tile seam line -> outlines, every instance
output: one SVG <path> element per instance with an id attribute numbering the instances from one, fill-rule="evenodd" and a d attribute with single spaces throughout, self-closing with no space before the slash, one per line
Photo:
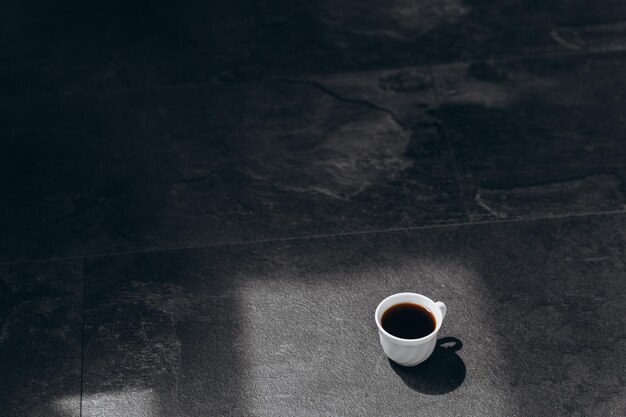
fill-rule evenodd
<path id="1" fill-rule="evenodd" d="M 81 331 L 81 346 L 80 369 L 80 392 L 79 413 L 79 417 L 83 417 L 84 379 L 84 374 L 85 332 L 85 325 L 86 311 L 85 306 L 86 282 L 85 263 L 85 259 L 83 258 L 80 265 L 82 273 L 82 306 L 81 316 L 82 320 Z"/>
<path id="2" fill-rule="evenodd" d="M 303 235 L 269 239 L 264 239 L 213 244 L 180 246 L 165 248 L 154 248 L 145 250 L 114 252 L 108 252 L 55 258 L 55 257 L 0 263 L 0 267 L 44 263 L 80 261 L 120 256 L 164 253 L 188 250 L 222 248 L 226 247 L 243 246 L 259 244 L 321 239 L 337 237 L 362 236 L 377 234 L 417 231 L 421 230 L 444 229 L 459 227 L 468 227 L 498 224 L 530 223 L 543 221 L 598 217 L 614 215 L 626 215 L 626 209 L 622 210 L 616 210 L 569 214 L 523 218 L 518 218 L 469 222 L 460 222 L 444 223 L 407 227 L 379 229 L 365 230 L 348 232 L 308 235 Z"/>
<path id="3" fill-rule="evenodd" d="M 323 77 L 336 75 L 357 74 L 385 71 L 397 71 L 406 69 L 451 66 L 466 63 L 475 63 L 488 61 L 503 62 L 510 62 L 546 58 L 554 58 L 574 56 L 617 55 L 626 53 L 626 48 L 620 49 L 598 49 L 570 51 L 550 51 L 526 54 L 497 54 L 490 56 L 481 57 L 437 63 L 428 63 L 412 65 L 403 65 L 392 67 L 373 68 L 364 70 L 294 74 L 288 77 L 304 79 L 314 77 Z M 276 75 L 259 79 L 223 82 L 218 81 L 196 82 L 190 82 L 178 84 L 167 84 L 156 86 L 137 87 L 96 90 L 40 93 L 29 93 L 13 95 L 0 95 L 0 104 L 10 104 L 16 100 L 25 99 L 44 99 L 58 97 L 91 96 L 119 95 L 150 92 L 166 92 L 172 90 L 235 85 L 245 83 L 249 84 L 278 81 L 285 76 Z"/>
<path id="4" fill-rule="evenodd" d="M 446 115 L 442 107 L 443 103 L 442 96 L 440 93 L 439 78 L 434 70 L 432 66 L 428 68 L 433 85 L 433 91 L 439 112 L 441 123 L 441 135 L 450 155 L 454 176 L 463 208 L 464 209 L 467 223 L 471 220 L 469 205 L 466 198 L 466 188 L 463 182 L 461 173 L 454 148 L 452 142 L 447 124 Z"/>

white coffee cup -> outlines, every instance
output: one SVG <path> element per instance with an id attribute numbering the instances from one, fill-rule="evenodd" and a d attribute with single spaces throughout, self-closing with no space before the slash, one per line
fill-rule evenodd
<path id="1" fill-rule="evenodd" d="M 380 341 L 386 355 L 392 360 L 398 364 L 404 366 L 414 366 L 426 360 L 433 352 L 436 345 L 438 332 L 441 326 L 447 310 L 446 305 L 442 302 L 436 302 L 425 296 L 420 294 L 404 292 L 392 295 L 384 299 L 377 307 L 375 313 L 375 320 L 379 331 Z M 383 315 L 390 307 L 403 303 L 415 303 L 429 310 L 435 318 L 436 325 L 434 331 L 426 336 L 418 339 L 405 339 L 394 336 L 385 331 L 382 326 L 381 321 Z"/>

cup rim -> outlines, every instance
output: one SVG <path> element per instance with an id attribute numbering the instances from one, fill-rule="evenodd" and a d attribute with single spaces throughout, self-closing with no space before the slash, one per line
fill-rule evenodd
<path id="1" fill-rule="evenodd" d="M 436 309 L 440 312 L 433 311 L 436 307 L 436 303 L 428 297 L 421 294 L 410 292 L 403 292 L 390 295 L 381 301 L 378 305 L 375 311 L 375 321 L 380 332 L 393 341 L 407 343 L 413 343 L 427 341 L 437 334 L 441 326 L 443 318 L 439 309 Z M 427 335 L 416 339 L 408 339 L 395 336 L 389 333 L 383 328 L 380 320 L 383 314 L 379 314 L 381 310 L 381 306 L 390 299 L 399 297 L 400 296 L 416 296 L 428 300 L 434 308 L 424 305 L 420 302 L 414 302 L 417 304 L 421 305 L 429 310 L 435 317 L 436 325 L 434 330 Z M 396 304 L 391 304 L 388 308 Z M 407 302 L 413 302 L 412 300 Z M 437 314 L 439 314 L 439 320 Z"/>

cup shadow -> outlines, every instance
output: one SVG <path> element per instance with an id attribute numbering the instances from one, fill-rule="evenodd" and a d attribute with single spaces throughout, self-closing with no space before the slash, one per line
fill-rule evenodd
<path id="1" fill-rule="evenodd" d="M 464 381 L 466 374 L 466 368 L 464 362 L 456 352 L 461 349 L 463 345 L 461 341 L 453 337 L 445 337 L 438 340 L 436 348 L 430 358 L 424 362 L 414 367 L 405 367 L 397 364 L 389 359 L 391 367 L 401 378 L 406 385 L 412 389 L 421 393 L 431 395 L 440 395 L 448 393 L 458 388 Z"/>

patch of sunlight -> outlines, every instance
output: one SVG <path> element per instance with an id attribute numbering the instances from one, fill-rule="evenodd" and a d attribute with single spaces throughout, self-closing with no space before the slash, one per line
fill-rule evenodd
<path id="1" fill-rule="evenodd" d="M 470 259 L 457 258 L 444 254 L 429 257 L 400 256 L 383 265 L 366 262 L 358 269 L 342 268 L 314 271 L 296 266 L 298 261 L 284 259 L 286 267 L 250 279 L 237 290 L 238 303 L 246 308 L 241 313 L 245 338 L 245 356 L 249 359 L 250 369 L 244 382 L 250 414 L 261 416 L 293 413 L 296 407 L 305 407 L 310 415 L 341 414 L 347 409 L 366 415 L 372 402 L 411 414 L 417 405 L 424 407 L 432 403 L 430 396 L 415 394 L 410 402 L 405 400 L 406 391 L 399 390 L 396 397 L 371 389 L 379 380 L 397 384 L 398 378 L 382 355 L 373 319 L 373 312 L 378 302 L 391 293 L 406 291 L 420 292 L 447 303 L 449 311 L 440 336 L 458 337 L 465 345 L 459 353 L 470 375 L 478 368 L 489 367 L 488 374 L 498 375 L 507 362 L 506 353 L 498 349 L 496 318 L 484 309 L 490 302 L 491 293 Z M 496 412 L 501 415 L 515 414 L 517 402 L 506 383 L 501 387 L 479 378 L 467 378 L 462 386 L 447 395 L 465 396 L 464 405 L 470 416 Z M 316 389 L 335 389 L 343 385 L 352 396 L 335 396 L 324 403 L 323 410 L 316 403 Z M 354 404 L 350 398 L 369 398 Z M 467 395 L 472 392 L 483 392 L 485 395 Z"/>
<path id="2" fill-rule="evenodd" d="M 151 389 L 140 389 L 130 388 L 125 390 L 117 391 L 102 392 L 93 394 L 83 394 L 83 405 L 82 403 L 83 414 L 89 416 L 103 416 L 122 415 L 129 410 L 133 410 L 133 417 L 153 417 L 159 414 L 156 395 Z M 75 414 L 75 407 L 76 401 L 80 401 L 79 395 L 61 397 L 53 402 L 54 411 L 60 414 L 70 416 Z"/>

